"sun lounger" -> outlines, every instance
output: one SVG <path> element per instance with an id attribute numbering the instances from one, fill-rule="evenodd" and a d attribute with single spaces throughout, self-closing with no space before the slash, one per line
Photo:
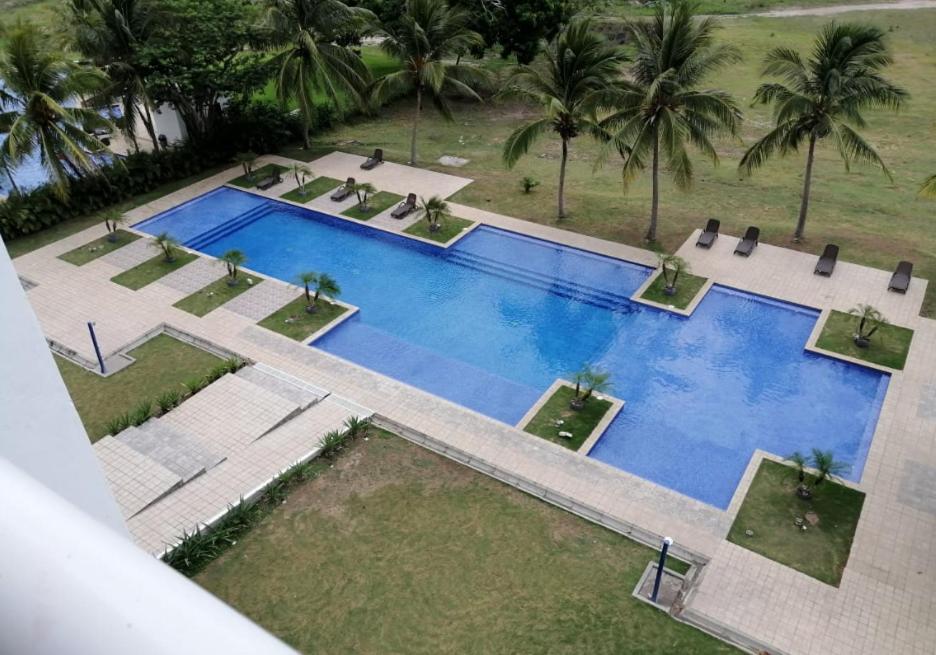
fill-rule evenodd
<path id="1" fill-rule="evenodd" d="M 391 216 L 396 219 L 402 219 L 410 213 L 415 210 L 417 201 L 415 193 L 410 193 L 405 201 L 402 202 L 392 211 Z"/>
<path id="2" fill-rule="evenodd" d="M 376 148 L 372 156 L 365 161 L 365 162 L 361 164 L 360 168 L 366 170 L 370 170 L 374 168 L 379 164 L 383 163 L 383 152 L 381 148 Z"/>
<path id="3" fill-rule="evenodd" d="M 757 245 L 759 237 L 759 228 L 753 226 L 749 226 L 743 238 L 738 244 L 734 252 L 735 255 L 749 256 Z"/>
<path id="4" fill-rule="evenodd" d="M 905 293 L 909 286 L 911 279 L 913 264 L 907 261 L 901 261 L 897 266 L 894 273 L 891 278 L 888 289 L 900 293 Z"/>
<path id="5" fill-rule="evenodd" d="M 832 244 L 827 244 L 814 269 L 814 274 L 825 276 L 831 276 L 834 270 L 839 252 L 839 246 Z"/>
<path id="6" fill-rule="evenodd" d="M 356 183 L 354 177 L 349 177 L 344 185 L 335 190 L 330 197 L 332 201 L 339 202 L 344 200 L 354 193 L 354 187 Z"/>
<path id="7" fill-rule="evenodd" d="M 269 176 L 258 181 L 256 185 L 258 189 L 262 190 L 266 190 L 277 184 L 282 183 L 282 178 L 279 171 L 277 171 Z"/>
<path id="8" fill-rule="evenodd" d="M 708 220 L 704 230 L 699 237 L 696 244 L 697 247 L 710 248 L 713 243 L 717 239 L 720 226 L 720 221 L 712 218 Z"/>

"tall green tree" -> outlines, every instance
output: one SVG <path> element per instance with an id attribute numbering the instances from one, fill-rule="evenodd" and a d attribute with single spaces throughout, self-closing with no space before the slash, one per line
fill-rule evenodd
<path id="1" fill-rule="evenodd" d="M 143 0 L 69 0 L 74 43 L 78 50 L 106 73 L 111 83 L 102 91 L 102 100 L 120 102 L 125 123 L 124 130 L 137 152 L 139 148 L 136 132 L 136 119 L 139 118 L 148 134 L 153 149 L 158 151 L 159 145 L 152 117 L 152 103 L 146 87 L 146 81 L 138 59 L 139 49 L 147 42 L 152 32 L 153 22 L 150 4 Z"/>
<path id="2" fill-rule="evenodd" d="M 515 56 L 519 64 L 530 64 L 541 51 L 543 44 L 553 40 L 563 25 L 567 24 L 581 4 L 576 0 L 512 0 L 505 2 L 498 0 L 452 0 L 451 5 L 463 7 L 472 14 L 472 27 L 481 34 L 487 47 L 500 46 L 500 56 L 505 59 Z"/>
<path id="3" fill-rule="evenodd" d="M 879 165 L 886 176 L 892 178 L 878 152 L 857 132 L 867 124 L 862 112 L 869 109 L 899 109 L 908 97 L 907 92 L 884 78 L 882 73 L 892 62 L 882 30 L 871 25 L 830 23 L 821 30 L 807 60 L 792 48 L 775 48 L 765 58 L 763 75 L 780 78 L 782 82 L 763 83 L 756 91 L 754 103 L 773 106 L 774 128 L 749 148 L 740 162 L 740 170 L 748 174 L 763 166 L 774 155 L 784 156 L 797 151 L 805 144 L 807 148 L 806 162 L 799 214 L 794 236 L 797 241 L 803 238 L 808 212 L 816 146 L 818 142 L 829 138 L 836 147 L 848 171 L 851 162 L 865 162 Z"/>
<path id="4" fill-rule="evenodd" d="M 598 138 L 604 134 L 598 123 L 597 113 L 602 106 L 608 106 L 613 96 L 620 88 L 620 78 L 625 57 L 623 51 L 592 30 L 589 20 L 575 19 L 545 49 L 543 65 L 520 65 L 508 81 L 503 94 L 524 98 L 541 108 L 541 117 L 516 129 L 506 140 L 503 151 L 503 159 L 508 167 L 513 167 L 522 156 L 527 153 L 538 138 L 550 131 L 555 132 L 561 140 L 561 153 L 558 194 L 558 215 L 560 219 L 566 217 L 564 189 L 570 141 L 584 132 Z"/>
<path id="5" fill-rule="evenodd" d="M 739 60 L 741 56 L 735 47 L 714 42 L 715 23 L 712 19 L 695 17 L 695 5 L 684 0 L 674 0 L 659 4 L 651 20 L 629 23 L 627 28 L 636 50 L 629 80 L 625 84 L 614 112 L 601 123 L 611 135 L 624 160 L 622 174 L 625 191 L 638 174 L 649 166 L 651 171 L 651 208 L 646 241 L 656 241 L 658 224 L 661 162 L 667 166 L 678 189 L 690 189 L 693 177 L 693 168 L 688 149 L 691 145 L 717 165 L 718 158 L 712 139 L 720 135 L 735 135 L 742 116 L 732 98 L 726 91 L 701 88 L 707 77 L 716 71 Z"/>
<path id="6" fill-rule="evenodd" d="M 13 168 L 28 156 L 38 151 L 41 164 L 59 196 L 64 199 L 68 198 L 69 180 L 97 170 L 98 165 L 91 154 L 104 150 L 103 144 L 85 129 L 111 125 L 93 109 L 73 105 L 79 98 L 100 92 L 107 82 L 101 71 L 91 67 L 80 66 L 60 53 L 48 49 L 49 37 L 31 24 L 19 23 L 8 32 L 0 53 L 0 78 L 5 82 L 0 91 L 0 128 L 9 133 L 0 150 L 0 159 Z"/>
<path id="7" fill-rule="evenodd" d="M 369 71 L 359 56 L 349 48 L 336 42 L 351 31 L 364 30 L 374 19 L 372 12 L 359 7 L 351 7 L 338 0 L 266 0 L 263 37 L 267 46 L 279 52 L 274 59 L 276 70 L 275 85 L 278 98 L 283 105 L 292 100 L 296 101 L 303 119 L 304 145 L 309 147 L 309 133 L 316 111 L 314 100 L 316 92 L 325 93 L 336 106 L 345 95 L 361 106 L 366 105 L 366 93 L 371 80 Z"/>
<path id="8" fill-rule="evenodd" d="M 374 99 L 378 102 L 406 93 L 415 93 L 415 106 L 411 138 L 410 163 L 415 164 L 417 160 L 417 136 L 424 99 L 428 98 L 446 120 L 454 120 L 448 96 L 456 94 L 481 101 L 476 90 L 485 86 L 490 78 L 487 72 L 476 65 L 448 61 L 484 42 L 479 34 L 469 28 L 470 16 L 464 9 L 451 7 L 443 0 L 407 0 L 404 14 L 395 24 L 382 26 L 381 32 L 385 37 L 380 46 L 384 51 L 402 62 L 402 69 L 376 80 L 373 86 Z"/>

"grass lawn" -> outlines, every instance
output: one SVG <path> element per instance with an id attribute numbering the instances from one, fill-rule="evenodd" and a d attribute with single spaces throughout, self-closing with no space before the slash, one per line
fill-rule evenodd
<path id="1" fill-rule="evenodd" d="M 182 382 L 205 375 L 224 361 L 205 351 L 163 334 L 155 337 L 129 353 L 137 361 L 105 379 L 59 356 L 54 358 L 91 441 L 96 441 L 106 435 L 106 424 L 120 414 L 132 411 L 141 401 L 154 400 L 162 393 L 173 390 L 182 390 Z"/>
<path id="2" fill-rule="evenodd" d="M 832 351 L 872 363 L 900 370 L 904 367 L 913 336 L 913 330 L 895 325 L 882 325 L 871 339 L 871 345 L 867 348 L 860 348 L 854 344 L 853 337 L 857 327 L 857 317 L 846 313 L 833 310 L 830 315 L 816 343 L 817 347 Z"/>
<path id="3" fill-rule="evenodd" d="M 359 438 L 331 467 L 295 489 L 287 500 L 196 577 L 195 581 L 300 651 L 320 653 L 493 653 L 524 652 L 631 653 L 728 653 L 737 651 L 635 599 L 630 594 L 654 551 L 394 436 L 372 429 L 368 442 Z"/>
<path id="4" fill-rule="evenodd" d="M 227 275 L 175 303 L 173 306 L 200 317 L 205 315 L 254 286 L 263 282 L 263 278 L 254 278 L 253 286 L 247 283 L 245 274 L 241 274 L 238 278 L 238 283 L 234 286 L 229 285 Z"/>
<path id="5" fill-rule="evenodd" d="M 111 281 L 131 289 L 137 290 L 166 275 L 197 259 L 197 254 L 183 251 L 178 251 L 173 262 L 166 262 L 162 253 L 138 265 L 111 278 Z"/>
<path id="6" fill-rule="evenodd" d="M 307 303 L 305 297 L 301 296 L 265 318 L 258 323 L 261 326 L 279 333 L 298 341 L 302 341 L 323 327 L 349 311 L 346 307 L 320 299 L 318 303 L 318 311 L 310 313 L 305 310 Z"/>
<path id="7" fill-rule="evenodd" d="M 833 482 L 823 483 L 809 500 L 800 499 L 795 492 L 797 482 L 795 469 L 769 460 L 763 460 L 729 533 L 728 540 L 831 585 L 838 586 L 849 555 L 852 542 L 865 497 L 863 493 Z M 803 530 L 794 523 L 795 518 L 804 518 L 807 530 Z M 755 534 L 749 537 L 744 533 L 751 529 Z"/>
<path id="8" fill-rule="evenodd" d="M 686 273 L 682 273 L 678 276 L 675 296 L 669 296 L 664 293 L 665 281 L 661 272 L 643 293 L 641 298 L 669 306 L 670 305 L 680 309 L 686 309 L 707 281 L 707 278 L 697 276 Z"/>
<path id="9" fill-rule="evenodd" d="M 523 429 L 528 432 L 573 450 L 578 450 L 612 406 L 611 401 L 594 398 L 589 399 L 582 410 L 576 411 L 570 408 L 570 403 L 574 396 L 574 389 L 561 385 Z M 558 436 L 559 431 L 567 431 L 573 434 L 572 439 Z M 558 420 L 564 421 L 560 427 L 554 423 Z"/>
<path id="10" fill-rule="evenodd" d="M 864 3 L 868 0 L 710 0 L 698 0 L 699 13 L 707 14 L 730 14 L 751 13 L 792 8 L 805 8 L 845 4 Z M 597 16 L 628 17 L 652 15 L 653 9 L 650 3 L 640 4 L 627 0 L 600 0 L 593 5 L 591 12 Z"/>
<path id="11" fill-rule="evenodd" d="M 439 230 L 435 232 L 431 232 L 427 221 L 421 219 L 403 231 L 408 234 L 428 239 L 442 243 L 446 243 L 460 234 L 474 223 L 468 220 L 456 217 L 450 217 L 441 221 L 441 226 Z"/>
<path id="12" fill-rule="evenodd" d="M 110 241 L 107 234 L 80 247 L 59 255 L 59 259 L 75 265 L 81 266 L 118 249 L 138 239 L 139 235 L 123 230 L 116 230 L 116 241 Z"/>
<path id="13" fill-rule="evenodd" d="M 359 220 L 366 221 L 389 208 L 396 205 L 401 202 L 404 198 L 399 195 L 384 191 L 379 191 L 368 198 L 368 206 L 366 210 L 361 209 L 357 204 L 342 212 L 342 215 L 350 217 Z"/>
<path id="14" fill-rule="evenodd" d="M 302 195 L 297 188 L 290 191 L 280 196 L 281 198 L 298 203 L 306 203 L 334 189 L 343 184 L 343 182 L 333 178 L 322 176 L 314 179 L 306 184 L 306 194 Z"/>
<path id="15" fill-rule="evenodd" d="M 5 244 L 12 259 L 88 228 L 103 223 L 104 210 L 60 223 L 32 234 L 17 238 Z M 152 201 L 230 168 L 231 164 L 227 163 L 206 170 L 196 175 L 165 184 L 150 192 L 136 196 L 124 202 L 113 205 L 110 209 L 114 209 L 122 213 L 134 208 Z"/>
<path id="16" fill-rule="evenodd" d="M 251 176 L 242 175 L 227 182 L 227 184 L 247 189 L 256 187 L 256 183 L 268 177 L 273 175 L 278 171 L 281 175 L 289 170 L 288 168 L 280 165 L 271 163 L 254 170 Z"/>
<path id="17" fill-rule="evenodd" d="M 931 141 L 920 136 L 932 133 L 936 86 L 931 81 L 936 59 L 931 37 L 936 31 L 936 10 L 862 12 L 853 17 L 883 27 L 896 60 L 885 75 L 910 91 L 912 99 L 901 112 L 868 111 L 869 127 L 861 132 L 877 148 L 895 177 L 893 184 L 876 168 L 857 164 L 846 172 L 833 145 L 825 142 L 818 147 L 806 240 L 796 245 L 791 240 L 798 210 L 805 152 L 773 161 L 749 179 L 738 175 L 737 165 L 747 146 L 764 134 L 770 122 L 769 108 L 750 106 L 767 49 L 782 45 L 807 53 L 817 31 L 832 18 L 820 17 L 724 19 L 716 41 L 737 45 L 745 55 L 743 61 L 713 76 L 704 86 L 724 88 L 733 94 L 746 115 L 738 140 L 724 140 L 715 144 L 721 163 L 717 168 L 692 151 L 695 179 L 691 192 L 678 192 L 668 174 L 662 175 L 659 248 L 672 253 L 710 216 L 720 219 L 722 233 L 740 235 L 749 224 L 759 225 L 762 241 L 818 254 L 826 242 L 838 243 L 842 259 L 891 271 L 899 259 L 913 260 L 916 274 L 936 281 L 936 224 L 932 219 L 936 202 L 917 197 L 921 181 L 935 172 Z M 514 128 L 541 115 L 523 104 L 493 101 L 483 104 L 453 103 L 455 122 L 447 122 L 430 109 L 424 112 L 420 128 L 418 162 L 429 169 L 471 177 L 475 181 L 454 195 L 451 201 L 642 247 L 650 209 L 649 174 L 633 181 L 627 196 L 622 193 L 620 160 L 611 158 L 596 171 L 600 148 L 585 135 L 572 139 L 565 197 L 571 217 L 556 221 L 556 199 L 561 141 L 547 134 L 509 171 L 502 162 L 502 148 Z M 388 161 L 407 161 L 412 114 L 411 97 L 381 110 L 379 118 L 360 119 L 316 136 L 314 146 L 317 153 L 339 149 L 366 156 L 380 145 Z M 444 154 L 471 160 L 457 171 L 434 162 Z M 936 283 L 928 287 L 923 313 L 936 316 Z M 524 194 L 519 181 L 526 175 L 542 182 L 531 194 Z"/>

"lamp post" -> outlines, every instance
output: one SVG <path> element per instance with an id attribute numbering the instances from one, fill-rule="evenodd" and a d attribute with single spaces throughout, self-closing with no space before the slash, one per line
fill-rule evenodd
<path id="1" fill-rule="evenodd" d="M 656 603 L 657 601 L 658 595 L 669 547 L 673 544 L 673 539 L 669 537 L 665 537 L 662 542 L 662 545 L 655 580 L 651 597 L 651 602 Z"/>
<path id="2" fill-rule="evenodd" d="M 87 323 L 92 342 L 98 361 L 102 375 L 106 374 L 105 364 L 99 347 L 94 328 L 94 322 L 88 321 Z"/>

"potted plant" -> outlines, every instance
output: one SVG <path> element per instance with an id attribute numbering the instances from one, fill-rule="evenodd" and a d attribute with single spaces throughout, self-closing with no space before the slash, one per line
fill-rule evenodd
<path id="1" fill-rule="evenodd" d="M 299 195 L 304 197 L 307 193 L 306 185 L 309 179 L 313 177 L 312 171 L 306 166 L 297 163 L 293 165 L 291 173 L 292 172 L 295 178 L 298 188 Z"/>
<path id="2" fill-rule="evenodd" d="M 175 261 L 175 256 L 176 250 L 179 246 L 179 242 L 167 232 L 163 232 L 155 237 L 153 245 L 162 250 L 164 257 L 164 261 L 167 263 L 171 263 Z"/>
<path id="3" fill-rule="evenodd" d="M 449 206 L 447 202 L 438 196 L 433 196 L 427 200 L 422 198 L 422 212 L 424 217 L 428 223 L 430 232 L 437 232 L 441 229 L 443 219 L 450 217 Z"/>
<path id="4" fill-rule="evenodd" d="M 371 184 L 366 182 L 356 183 L 353 188 L 358 200 L 358 208 L 362 211 L 368 211 L 368 201 L 370 196 L 376 192 L 376 188 Z"/>
<path id="5" fill-rule="evenodd" d="M 112 243 L 117 243 L 117 234 L 119 227 L 123 220 L 122 214 L 115 210 L 108 210 L 104 215 L 104 221 L 107 232 L 107 240 Z"/>
<path id="6" fill-rule="evenodd" d="M 583 409 L 586 403 L 592 396 L 595 392 L 605 392 L 611 388 L 610 377 L 609 373 L 593 367 L 589 364 L 585 364 L 573 377 L 575 385 L 573 398 L 570 402 L 570 408 L 577 411 Z"/>
<path id="7" fill-rule="evenodd" d="M 237 276 L 240 268 L 246 261 L 246 255 L 241 251 L 236 249 L 232 249 L 223 254 L 219 259 L 226 265 L 228 279 L 227 284 L 232 287 L 238 284 Z"/>
<path id="8" fill-rule="evenodd" d="M 850 309 L 848 313 L 857 317 L 856 331 L 853 335 L 853 341 L 858 348 L 868 348 L 871 342 L 871 338 L 876 331 L 883 325 L 888 323 L 887 319 L 877 310 L 872 306 L 865 304 L 859 304 L 857 307 Z"/>
<path id="9" fill-rule="evenodd" d="M 664 282 L 664 294 L 671 297 L 677 293 L 677 281 L 680 273 L 684 272 L 688 273 L 689 266 L 687 262 L 680 257 L 670 254 L 659 254 L 659 263 Z"/>

